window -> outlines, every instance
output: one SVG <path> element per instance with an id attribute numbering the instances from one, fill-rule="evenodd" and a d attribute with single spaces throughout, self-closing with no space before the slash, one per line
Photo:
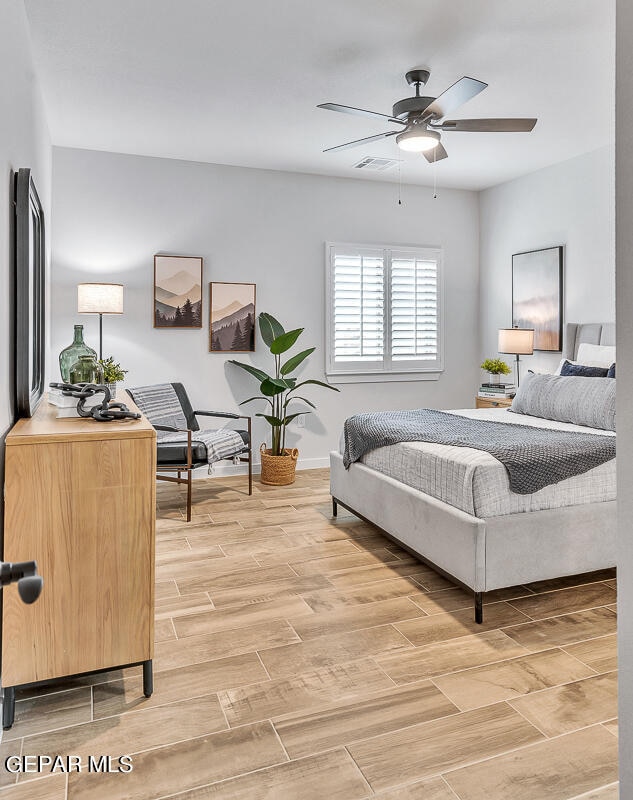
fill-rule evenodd
<path id="1" fill-rule="evenodd" d="M 441 250 L 437 248 L 374 247 L 345 244 L 327 244 L 327 313 L 326 373 L 329 377 L 342 376 L 344 380 L 403 380 L 436 378 L 442 369 L 441 328 Z"/>

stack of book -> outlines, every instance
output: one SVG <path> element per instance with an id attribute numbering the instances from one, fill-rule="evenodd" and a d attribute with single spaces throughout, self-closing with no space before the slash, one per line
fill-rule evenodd
<path id="1" fill-rule="evenodd" d="M 497 399 L 502 398 L 512 398 L 516 393 L 516 386 L 512 383 L 482 383 L 478 391 L 478 396 L 484 398 L 493 398 Z"/>
<path id="2" fill-rule="evenodd" d="M 76 409 L 78 401 L 78 399 L 70 396 L 63 396 L 61 389 L 56 389 L 51 387 L 48 391 L 48 402 L 51 404 L 61 408 L 72 408 Z"/>

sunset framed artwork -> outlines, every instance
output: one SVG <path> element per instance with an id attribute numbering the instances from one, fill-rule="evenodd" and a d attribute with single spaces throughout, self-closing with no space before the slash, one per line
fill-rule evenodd
<path id="1" fill-rule="evenodd" d="M 202 275 L 203 257 L 165 255 L 157 253 L 154 257 L 154 328 L 202 329 Z"/>
<path id="2" fill-rule="evenodd" d="M 255 348 L 255 325 L 256 313 L 255 309 L 256 285 L 251 283 L 210 282 L 210 331 L 209 348 L 210 352 L 253 352 Z"/>

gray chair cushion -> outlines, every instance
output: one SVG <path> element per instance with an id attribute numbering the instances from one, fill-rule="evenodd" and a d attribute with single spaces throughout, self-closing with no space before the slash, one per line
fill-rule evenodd
<path id="1" fill-rule="evenodd" d="M 158 443 L 157 448 L 157 466 L 166 465 L 187 464 L 187 441 L 183 442 L 172 442 Z M 203 443 L 192 441 L 192 462 L 202 465 L 207 463 L 207 452 L 206 447 Z"/>
<path id="2" fill-rule="evenodd" d="M 182 441 L 172 442 L 159 442 L 157 446 L 157 466 L 179 465 L 187 463 L 187 438 Z M 194 437 L 192 440 L 192 461 L 195 466 L 205 465 L 208 463 L 206 446 L 201 442 L 197 442 Z M 244 443 L 244 451 L 247 450 L 248 442 L 248 435 L 247 431 L 239 430 L 236 432 L 239 433 Z"/>
<path id="3" fill-rule="evenodd" d="M 616 400 L 616 380 L 594 377 L 586 377 L 580 380 L 576 377 L 532 373 L 527 375 L 522 382 L 513 401 L 511 411 L 517 413 L 606 430 L 615 430 Z"/>

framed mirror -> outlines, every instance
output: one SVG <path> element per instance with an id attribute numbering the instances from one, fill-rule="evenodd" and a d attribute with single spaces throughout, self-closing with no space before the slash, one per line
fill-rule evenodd
<path id="1" fill-rule="evenodd" d="M 45 268 L 46 258 L 44 214 L 29 168 L 21 168 L 15 176 L 15 329 L 14 346 L 16 414 L 20 417 L 31 417 L 35 412 L 44 392 L 45 354 Z"/>

